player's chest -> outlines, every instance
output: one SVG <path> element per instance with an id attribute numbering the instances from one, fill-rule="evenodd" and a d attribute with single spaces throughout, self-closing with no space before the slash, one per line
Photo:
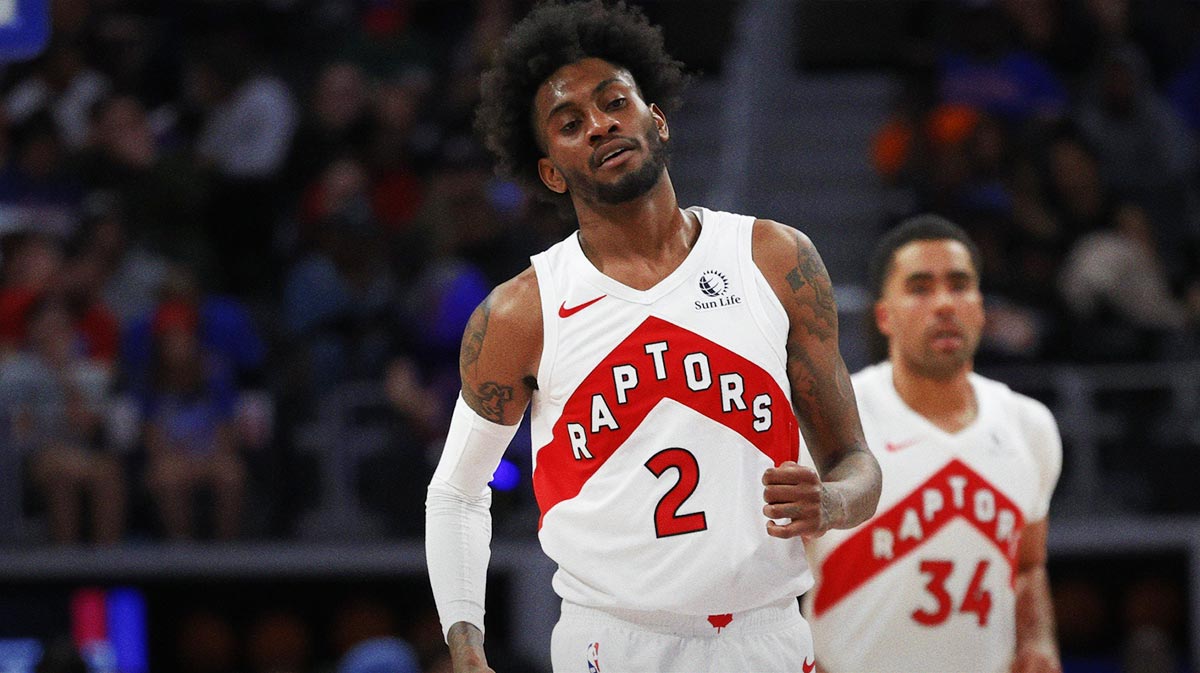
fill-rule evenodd
<path id="1" fill-rule="evenodd" d="M 1009 511 L 1014 518 L 1024 518 L 1036 501 L 1039 476 L 1025 439 L 1013 429 L 999 424 L 983 424 L 952 435 L 915 424 L 895 423 L 878 432 L 871 444 L 884 474 L 879 512 L 916 510 L 924 521 L 949 517 L 962 518 L 980 527 L 994 527 L 1004 511 Z"/>

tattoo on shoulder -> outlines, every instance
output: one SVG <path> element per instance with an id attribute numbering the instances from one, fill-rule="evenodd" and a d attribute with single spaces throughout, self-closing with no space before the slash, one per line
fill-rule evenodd
<path id="1" fill-rule="evenodd" d="M 796 299 L 803 306 L 808 308 L 812 315 L 803 317 L 803 323 L 808 332 L 822 341 L 828 340 L 835 334 L 837 323 L 836 305 L 833 296 L 832 285 L 827 271 L 816 249 L 810 244 L 798 244 L 797 264 L 785 277 Z M 812 288 L 800 294 L 805 287 Z"/>
<path id="2" fill-rule="evenodd" d="M 466 327 L 460 353 L 460 372 L 478 361 L 486 334 L 490 316 L 491 298 L 490 294 L 471 316 Z"/>
<path id="3" fill-rule="evenodd" d="M 493 381 L 488 381 L 480 384 L 474 389 L 464 385 L 463 394 L 469 406 L 486 419 L 499 423 L 503 422 L 504 405 L 512 400 L 514 395 L 514 390 L 512 386 L 505 386 Z"/>

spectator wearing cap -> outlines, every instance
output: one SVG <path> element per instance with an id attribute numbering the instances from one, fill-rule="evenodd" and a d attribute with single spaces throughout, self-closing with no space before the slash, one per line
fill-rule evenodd
<path id="1" fill-rule="evenodd" d="M 194 507 L 196 496 L 203 488 L 212 494 L 215 517 L 214 532 L 219 539 L 233 539 L 239 534 L 247 469 L 238 449 L 234 427 L 236 393 L 232 375 L 226 367 L 201 346 L 198 332 L 199 316 L 194 306 L 185 302 L 169 301 L 159 306 L 152 320 L 153 356 L 150 387 L 143 399 L 144 438 L 148 456 L 146 483 L 158 507 L 158 512 L 168 538 L 179 540 L 195 538 Z"/>

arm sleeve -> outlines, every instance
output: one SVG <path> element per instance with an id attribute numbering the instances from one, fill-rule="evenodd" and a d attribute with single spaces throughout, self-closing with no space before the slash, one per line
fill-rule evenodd
<path id="1" fill-rule="evenodd" d="M 452 625 L 460 621 L 468 622 L 483 630 L 484 603 L 487 567 L 490 557 L 491 519 L 490 515 L 491 493 L 488 483 L 518 427 L 497 424 L 482 418 L 467 406 L 460 396 L 455 407 L 442 456 L 428 489 L 426 504 L 426 554 L 431 586 L 441 622 L 444 638 Z"/>
<path id="2" fill-rule="evenodd" d="M 1043 521 L 1048 514 L 1051 499 L 1061 473 L 1062 461 L 1062 441 L 1053 415 L 1045 405 L 1035 400 L 1021 396 L 1019 400 L 1018 410 L 1020 425 L 1029 443 L 1032 455 L 1038 466 L 1039 482 L 1038 497 L 1030 514 L 1029 522 Z"/>

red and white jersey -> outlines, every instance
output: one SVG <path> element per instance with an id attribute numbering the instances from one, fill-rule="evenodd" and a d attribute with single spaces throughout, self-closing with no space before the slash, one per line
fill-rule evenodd
<path id="1" fill-rule="evenodd" d="M 753 218 L 693 208 L 701 223 L 700 235 L 683 263 L 654 287 L 640 292 L 605 276 L 586 259 L 575 234 L 532 259 L 540 290 L 544 324 L 544 343 L 532 408 L 533 486 L 541 513 L 539 536 L 544 550 L 559 566 L 552 585 L 562 598 L 581 605 L 712 616 L 760 607 L 807 591 L 812 581 L 801 542 L 767 536 L 761 478 L 767 468 L 798 457 L 800 439 L 785 369 L 788 316 L 750 256 Z"/>
<path id="2" fill-rule="evenodd" d="M 969 377 L 978 403 L 978 416 L 970 426 L 955 434 L 946 433 L 907 406 L 894 389 L 890 362 L 867 367 L 852 378 L 866 437 L 883 472 L 883 490 L 876 516 L 852 530 L 835 530 L 809 542 L 808 551 L 818 580 L 804 607 L 812 626 L 818 660 L 827 673 L 939 673 L 984 673 L 1008 671 L 1015 647 L 1015 570 L 1019 538 L 1025 524 L 1044 520 L 1061 467 L 1061 442 L 1054 419 L 1044 405 L 974 373 Z"/>

